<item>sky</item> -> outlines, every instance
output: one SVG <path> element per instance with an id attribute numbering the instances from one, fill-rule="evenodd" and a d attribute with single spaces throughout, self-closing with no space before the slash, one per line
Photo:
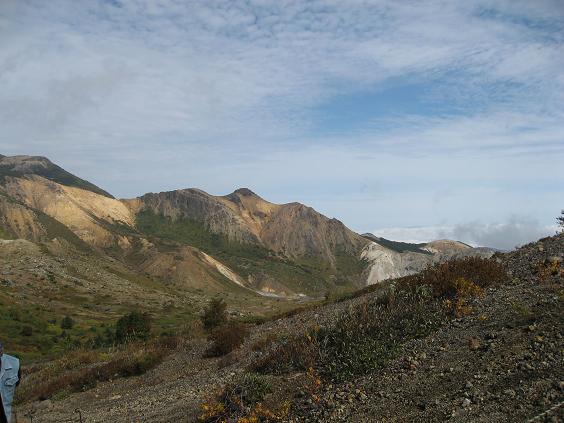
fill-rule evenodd
<path id="1" fill-rule="evenodd" d="M 193 186 L 219 196 L 246 186 L 267 200 L 278 203 L 299 201 L 343 222 L 353 230 L 408 241 L 426 241 L 437 238 L 454 238 L 473 244 L 507 249 L 556 232 L 555 220 L 564 204 L 564 2 L 560 0 L 455 1 L 219 0 L 0 0 L 0 155 L 41 155 L 122 198 Z"/>

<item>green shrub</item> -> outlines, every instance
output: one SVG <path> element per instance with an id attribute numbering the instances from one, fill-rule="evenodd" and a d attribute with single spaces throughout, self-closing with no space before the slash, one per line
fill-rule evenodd
<path id="1" fill-rule="evenodd" d="M 60 327 L 64 330 L 68 329 L 72 329 L 74 325 L 74 321 L 71 317 L 67 315 L 61 321 Z"/>
<path id="2" fill-rule="evenodd" d="M 21 328 L 21 332 L 20 333 L 22 336 L 29 337 L 33 336 L 33 328 L 30 326 L 26 325 Z"/>
<path id="3" fill-rule="evenodd" d="M 210 300 L 201 317 L 202 324 L 207 331 L 211 331 L 218 327 L 223 325 L 227 323 L 228 317 L 226 309 L 227 309 L 227 305 L 222 298 L 217 297 Z"/>
<path id="4" fill-rule="evenodd" d="M 121 317 L 116 324 L 115 335 L 116 342 L 121 343 L 133 340 L 146 340 L 149 338 L 151 329 L 151 317 L 147 312 L 142 313 L 138 311 L 132 311 L 132 312 Z"/>
<path id="5" fill-rule="evenodd" d="M 240 346 L 248 335 L 248 329 L 243 323 L 237 322 L 230 322 L 213 330 L 210 334 L 208 338 L 212 343 L 210 347 L 207 351 L 207 355 L 213 357 L 223 356 L 231 352 Z"/>

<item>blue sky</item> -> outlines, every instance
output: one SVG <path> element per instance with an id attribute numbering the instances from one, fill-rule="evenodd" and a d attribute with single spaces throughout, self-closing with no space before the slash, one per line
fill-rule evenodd
<path id="1" fill-rule="evenodd" d="M 467 242 L 507 248 L 555 231 L 554 220 L 564 206 L 564 7 L 563 1 L 347 1 L 321 0 L 303 1 L 57 0 L 45 1 L 3 0 L 0 7 L 0 154 L 41 154 L 120 197 L 187 187 L 198 187 L 214 194 L 226 194 L 243 185 L 274 202 L 301 201 L 363 233 L 369 231 L 403 240 L 425 240 L 437 237 L 457 237 Z"/>

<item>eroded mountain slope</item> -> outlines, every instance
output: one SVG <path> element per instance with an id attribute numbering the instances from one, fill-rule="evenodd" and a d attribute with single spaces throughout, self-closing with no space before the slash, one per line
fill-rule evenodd
<path id="1" fill-rule="evenodd" d="M 480 257 L 490 257 L 495 251 L 487 248 L 474 248 L 461 242 L 449 240 L 439 240 L 426 243 L 415 244 L 392 241 L 369 234 L 363 235 L 371 242 L 362 250 L 361 257 L 369 263 L 365 274 L 367 286 L 389 279 L 405 276 L 416 273 L 433 264 L 455 258 L 475 256 Z"/>

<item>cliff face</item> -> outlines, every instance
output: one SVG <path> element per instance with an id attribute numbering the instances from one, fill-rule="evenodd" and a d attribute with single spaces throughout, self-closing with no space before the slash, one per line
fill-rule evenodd
<path id="1" fill-rule="evenodd" d="M 260 243 L 258 236 L 247 223 L 235 205 L 231 205 L 225 198 L 212 196 L 198 189 L 185 189 L 155 194 L 146 194 L 136 200 L 126 200 L 126 204 L 131 204 L 138 211 L 149 211 L 159 216 L 163 216 L 174 221 L 182 219 L 187 219 L 201 224 L 210 232 L 227 236 L 232 241 L 244 243 Z"/>
<path id="2" fill-rule="evenodd" d="M 222 235 L 234 242 L 257 245 L 293 258 L 308 256 L 314 256 L 334 264 L 336 254 L 358 255 L 367 241 L 337 220 L 327 218 L 311 208 L 298 203 L 279 205 L 267 202 L 246 188 L 242 188 L 226 196 L 212 196 L 200 190 L 190 189 L 154 194 L 147 194 L 135 200 L 126 200 L 132 210 L 139 211 L 148 210 L 155 214 L 167 217 L 173 221 L 181 219 L 188 219 L 199 223 L 212 233 Z"/>
<path id="3" fill-rule="evenodd" d="M 359 252 L 366 243 L 366 240 L 350 230 L 337 219 L 328 219 L 311 208 L 298 203 L 283 205 L 268 221 L 261 232 L 262 241 L 270 248 L 277 251 L 282 251 L 294 257 L 301 256 L 319 256 L 335 264 L 336 254 L 350 255 L 358 257 Z"/>

